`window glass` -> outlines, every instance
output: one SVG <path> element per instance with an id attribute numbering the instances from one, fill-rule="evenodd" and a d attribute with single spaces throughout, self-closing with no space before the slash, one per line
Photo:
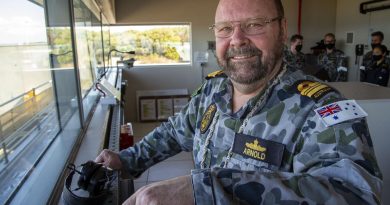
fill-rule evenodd
<path id="1" fill-rule="evenodd" d="M 0 87 L 5 89 L 0 89 L 0 204 L 7 202 L 12 194 L 28 175 L 42 154 L 60 130 L 52 75 L 50 55 L 51 51 L 46 30 L 45 14 L 43 5 L 24 0 L 15 0 L 11 1 L 3 1 L 0 10 L 0 59 L 2 63 L 0 67 Z"/>
<path id="2" fill-rule="evenodd" d="M 160 65 L 183 64 L 191 64 L 191 57 L 190 26 L 189 24 L 181 24 L 179 25 L 142 25 L 120 26 L 111 26 L 110 30 L 111 34 L 111 46 L 121 51 L 135 51 L 136 53 L 135 57 L 136 61 L 134 65 Z M 124 56 L 119 53 L 112 53 L 112 61 L 115 62 Z"/>
<path id="3" fill-rule="evenodd" d="M 98 71 L 104 68 L 103 59 L 103 52 L 102 29 L 100 21 L 100 16 L 96 17 L 85 5 L 81 0 L 74 0 L 75 34 L 76 39 L 77 55 L 81 88 L 81 92 L 83 99 L 83 111 L 84 122 L 86 119 L 96 101 L 98 96 L 96 92 L 89 92 L 91 89 L 98 76 Z"/>
<path id="4" fill-rule="evenodd" d="M 88 37 L 91 29 L 92 23 L 92 14 L 87 9 L 85 5 L 79 0 L 73 1 L 74 5 L 75 30 L 76 43 L 77 47 L 77 56 L 79 71 L 81 88 L 81 92 L 83 97 L 85 96 L 92 86 L 93 82 L 93 72 L 92 66 L 97 64 L 95 61 L 91 60 L 91 56 L 94 55 L 94 50 L 90 49 L 92 48 L 90 40 Z"/>
<path id="5" fill-rule="evenodd" d="M 108 67 L 108 58 L 109 50 L 111 49 L 110 38 L 110 26 L 104 15 L 102 15 L 102 29 L 103 41 L 104 59 L 104 66 Z"/>

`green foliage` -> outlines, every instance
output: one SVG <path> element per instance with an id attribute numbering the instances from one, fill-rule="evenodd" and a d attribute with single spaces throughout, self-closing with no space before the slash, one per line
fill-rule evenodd
<path id="1" fill-rule="evenodd" d="M 111 45 L 119 50 L 126 51 L 134 50 L 137 54 L 136 58 L 138 64 L 161 63 L 178 63 L 181 59 L 180 54 L 177 50 L 177 47 L 181 46 L 185 43 L 189 41 L 189 31 L 188 27 L 182 26 L 176 27 L 169 27 L 155 28 L 147 30 L 139 31 L 141 30 L 128 30 L 124 32 L 118 33 L 111 33 Z M 114 54 L 119 56 L 121 54 Z"/>
<path id="2" fill-rule="evenodd" d="M 73 65 L 73 59 L 72 50 L 71 37 L 69 28 L 50 28 L 48 31 L 49 44 L 52 46 L 52 55 L 53 53 L 56 57 L 57 63 L 66 67 L 67 66 Z"/>
<path id="3" fill-rule="evenodd" d="M 177 48 L 172 47 L 168 47 L 168 49 L 167 47 L 164 53 L 164 56 L 169 59 L 171 59 L 177 61 L 179 60 L 180 56 L 176 49 Z"/>

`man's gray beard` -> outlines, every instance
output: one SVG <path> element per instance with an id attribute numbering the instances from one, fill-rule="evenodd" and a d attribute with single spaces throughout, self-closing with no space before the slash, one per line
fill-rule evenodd
<path id="1" fill-rule="evenodd" d="M 256 56 L 256 58 L 255 62 L 240 62 L 242 63 L 233 62 L 228 60 L 225 69 L 226 74 L 234 81 L 240 84 L 243 84 L 247 85 L 252 84 L 264 78 L 269 69 L 268 70 L 268 65 L 262 63 L 261 58 L 262 55 L 258 56 Z"/>
<path id="2" fill-rule="evenodd" d="M 240 51 L 234 51 L 233 49 L 229 50 L 223 59 L 218 59 L 218 63 L 224 70 L 227 76 L 232 80 L 237 83 L 245 85 L 249 85 L 259 81 L 265 78 L 270 71 L 275 67 L 277 60 L 281 58 L 283 48 L 281 43 L 281 45 L 277 45 L 281 49 L 275 49 L 275 53 L 267 59 L 262 60 L 263 52 L 260 50 L 254 47 L 245 48 Z M 256 60 L 249 62 L 241 62 L 239 63 L 231 61 L 229 57 L 235 54 L 255 54 Z"/>

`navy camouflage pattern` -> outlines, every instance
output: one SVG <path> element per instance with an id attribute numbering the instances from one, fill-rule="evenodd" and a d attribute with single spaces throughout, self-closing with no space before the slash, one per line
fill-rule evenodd
<path id="1" fill-rule="evenodd" d="M 301 52 L 297 52 L 295 55 L 290 49 L 286 48 L 288 49 L 284 49 L 284 52 L 283 61 L 287 66 L 289 68 L 293 68 L 301 70 L 304 69 L 305 63 L 305 55 Z"/>
<path id="2" fill-rule="evenodd" d="M 232 82 L 225 76 L 220 76 L 207 80 L 200 90 L 194 95 L 188 105 L 178 114 L 162 124 L 134 146 L 120 152 L 120 158 L 125 170 L 135 177 L 140 176 L 144 170 L 161 161 L 182 151 L 193 152 L 195 168 L 191 173 L 196 204 L 216 204 L 220 205 L 237 204 L 289 204 L 293 205 L 318 204 L 380 204 L 382 185 L 382 176 L 377 163 L 365 117 L 344 122 L 327 128 L 315 113 L 314 109 L 333 102 L 345 100 L 340 94 L 333 90 L 316 101 L 297 89 L 297 82 L 316 82 L 317 80 L 298 71 L 287 70 L 274 86 L 270 86 L 249 101 L 236 113 L 232 113 Z M 229 150 L 238 140 L 237 133 L 246 117 L 260 99 L 264 99 L 244 128 L 242 133 L 255 139 L 241 143 L 251 152 L 240 153 L 234 152 L 229 160 L 225 160 Z M 266 153 L 271 150 L 282 150 L 282 157 L 280 163 L 268 163 L 263 159 L 272 153 Z M 206 112 L 210 105 L 216 105 L 217 112 Z M 208 120 L 215 120 L 213 132 L 211 127 Z M 274 144 L 282 145 L 284 149 L 275 148 Z M 205 168 L 200 167 L 203 156 Z M 208 127 L 201 133 L 202 124 Z M 205 140 L 210 133 L 210 140 Z M 205 113 L 212 116 L 204 117 Z"/>
<path id="3" fill-rule="evenodd" d="M 347 64 L 345 56 L 343 52 L 337 49 L 334 49 L 332 53 L 328 53 L 324 50 L 318 57 L 318 64 L 320 68 L 325 70 L 326 71 L 327 71 L 330 82 L 343 81 L 347 81 L 347 77 L 346 73 L 343 75 L 336 70 L 341 66 L 346 67 Z"/>
<path id="4" fill-rule="evenodd" d="M 370 51 L 368 52 L 363 56 L 363 60 L 362 65 L 363 66 L 366 68 L 369 68 L 373 66 L 374 62 L 372 58 L 373 53 L 374 52 Z M 386 63 L 390 65 L 390 60 L 389 56 L 386 56 L 385 61 Z"/>

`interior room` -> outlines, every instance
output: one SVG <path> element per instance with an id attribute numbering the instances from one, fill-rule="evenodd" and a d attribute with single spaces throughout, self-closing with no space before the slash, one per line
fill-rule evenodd
<path id="1" fill-rule="evenodd" d="M 3 2 L 0 11 L 0 58 L 3 63 L 0 67 L 0 157 L 0 204 L 137 204 L 189 204 L 390 204 L 390 168 L 389 161 L 390 71 L 390 0 L 246 0 L 241 1 L 227 0 L 164 0 L 160 1 L 108 0 L 16 0 Z M 282 14 L 277 2 L 281 2 L 285 10 Z"/>

